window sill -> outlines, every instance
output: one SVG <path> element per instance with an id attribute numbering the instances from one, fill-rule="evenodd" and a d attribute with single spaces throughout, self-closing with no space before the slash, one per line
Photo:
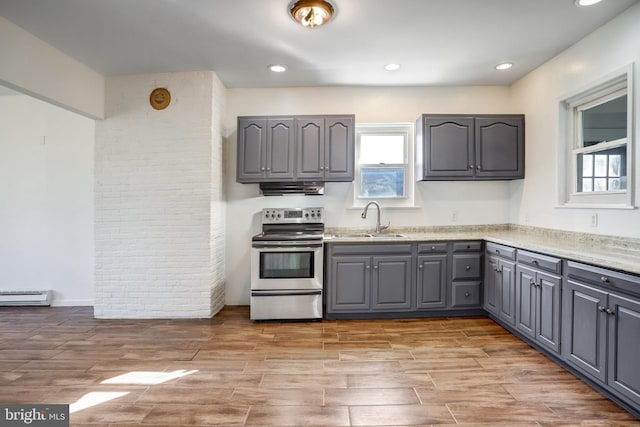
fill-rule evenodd
<path id="1" fill-rule="evenodd" d="M 556 205 L 555 208 L 560 209 L 600 209 L 623 210 L 632 210 L 637 209 L 637 207 L 624 204 L 596 204 L 598 203 L 590 204 L 586 204 L 569 203 L 561 205 Z"/>

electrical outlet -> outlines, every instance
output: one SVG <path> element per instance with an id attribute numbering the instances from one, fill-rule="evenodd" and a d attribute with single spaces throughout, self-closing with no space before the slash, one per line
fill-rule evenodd
<path id="1" fill-rule="evenodd" d="M 450 216 L 451 222 L 457 222 L 458 218 L 458 211 L 456 210 L 452 210 L 451 213 L 451 218 Z"/>
<path id="2" fill-rule="evenodd" d="M 598 227 L 598 215 L 597 213 L 593 213 L 592 215 L 591 213 L 591 227 L 595 228 Z"/>

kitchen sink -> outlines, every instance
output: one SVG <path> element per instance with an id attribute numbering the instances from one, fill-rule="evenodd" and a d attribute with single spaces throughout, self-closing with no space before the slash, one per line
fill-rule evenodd
<path id="1" fill-rule="evenodd" d="M 403 238 L 408 237 L 403 234 L 389 233 L 348 233 L 346 234 L 339 234 L 333 235 L 337 238 L 369 238 L 373 239 L 380 238 Z"/>

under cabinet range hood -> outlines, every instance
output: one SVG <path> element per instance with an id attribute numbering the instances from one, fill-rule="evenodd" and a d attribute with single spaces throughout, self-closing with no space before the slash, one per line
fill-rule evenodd
<path id="1" fill-rule="evenodd" d="M 324 183 L 320 182 L 264 182 L 259 184 L 260 191 L 262 195 L 267 196 L 296 195 L 324 195 Z"/>

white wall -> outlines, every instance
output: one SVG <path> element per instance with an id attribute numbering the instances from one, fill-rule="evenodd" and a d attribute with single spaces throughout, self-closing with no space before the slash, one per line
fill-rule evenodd
<path id="1" fill-rule="evenodd" d="M 53 305 L 92 305 L 94 296 L 93 281 L 94 258 L 93 253 L 93 185 L 94 121 L 24 95 L 0 96 L 0 290 L 53 290 Z"/>
<path id="2" fill-rule="evenodd" d="M 236 164 L 236 140 L 237 116 L 248 115 L 305 114 L 356 114 L 356 123 L 393 122 L 415 122 L 419 115 L 425 113 L 515 113 L 511 105 L 509 89 L 505 87 L 405 87 L 401 88 L 347 87 L 317 88 L 228 89 L 225 128 L 227 155 L 226 185 L 228 198 L 227 215 L 230 219 L 227 241 L 227 305 L 249 304 L 249 280 L 250 238 L 261 229 L 257 213 L 264 207 L 305 206 L 324 206 L 326 214 L 326 225 L 330 227 L 374 227 L 373 216 L 364 221 L 360 217 L 361 209 L 352 209 L 352 183 L 327 183 L 324 196 L 307 197 L 303 196 L 259 197 L 257 184 L 239 184 L 235 182 Z M 509 184 L 505 182 L 421 182 L 416 184 L 416 203 L 418 207 L 414 209 L 383 209 L 382 218 L 384 222 L 390 221 L 392 226 L 418 226 L 507 223 L 509 219 Z M 458 211 L 458 220 L 454 223 L 449 220 L 452 210 Z"/>
<path id="3" fill-rule="evenodd" d="M 640 37 L 640 4 L 638 4 L 517 82 L 512 88 L 514 108 L 526 114 L 526 180 L 511 183 L 511 222 L 515 223 L 582 232 L 623 236 L 640 238 L 640 210 L 584 209 L 574 209 L 558 208 L 558 175 L 564 171 L 557 159 L 561 144 L 559 133 L 559 102 L 570 94 L 585 90 L 595 82 L 631 63 L 635 63 L 635 120 L 636 128 L 634 138 L 636 172 L 640 166 L 640 147 L 638 143 L 638 126 L 640 122 Z M 636 205 L 640 200 L 640 174 L 635 175 L 635 197 Z M 591 227 L 591 216 L 594 212 L 598 214 L 598 228 Z"/>
<path id="4" fill-rule="evenodd" d="M 92 118 L 102 118 L 104 114 L 104 77 L 98 73 L 49 45 L 0 16 L 0 83 L 50 103 Z"/>
<path id="5" fill-rule="evenodd" d="M 101 318 L 142 318 L 209 317 L 221 308 L 224 297 L 224 267 L 218 260 L 224 257 L 224 202 L 219 186 L 223 176 L 220 169 L 222 137 L 213 133 L 219 131 L 224 100 L 224 88 L 212 71 L 111 77 L 107 79 L 105 119 L 96 123 L 96 221 L 95 316 Z M 156 111 L 149 104 L 149 94 L 155 87 L 166 87 L 171 93 L 171 104 L 164 110 Z"/>

